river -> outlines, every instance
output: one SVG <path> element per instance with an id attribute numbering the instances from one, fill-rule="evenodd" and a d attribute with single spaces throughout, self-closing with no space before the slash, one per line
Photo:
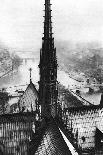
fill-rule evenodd
<path id="1" fill-rule="evenodd" d="M 7 76 L 0 78 L 0 88 L 7 87 L 12 87 L 20 85 L 24 85 L 29 84 L 30 80 L 30 73 L 29 69 L 32 68 L 32 80 L 38 90 L 39 73 L 38 63 L 40 62 L 36 61 L 28 60 L 27 63 L 23 63 L 18 69 L 17 71 L 11 72 L 11 74 Z M 83 82 L 79 82 L 69 77 L 69 75 L 63 71 L 59 70 L 58 71 L 58 77 L 57 75 L 58 79 L 57 80 L 67 88 L 74 90 L 79 88 L 81 91 L 81 96 L 90 102 L 96 105 L 100 103 L 101 93 L 89 94 L 87 93 L 88 89 L 89 88 L 84 88 L 85 83 Z"/>
<path id="2" fill-rule="evenodd" d="M 38 66 L 37 62 L 33 62 L 32 60 L 28 60 L 27 63 L 21 63 L 23 64 L 19 66 L 18 70 L 13 71 L 13 73 L 11 70 L 10 74 L 9 74 L 5 76 L 0 78 L 0 88 L 7 87 L 11 87 L 15 86 L 28 84 L 30 81 L 30 73 L 29 69 L 32 68 L 32 81 L 35 82 L 33 83 L 37 85 L 37 83 L 39 79 L 39 71 L 37 66 Z"/>
<path id="3" fill-rule="evenodd" d="M 81 93 L 80 92 L 81 96 L 91 103 L 95 105 L 98 105 L 100 103 L 101 97 L 101 93 L 95 93 L 89 94 L 89 92 L 88 94 L 89 88 L 84 88 L 86 84 L 86 82 L 79 82 L 71 78 L 70 77 L 68 74 L 63 71 L 58 71 L 58 81 L 64 85 L 65 87 L 70 89 L 74 91 L 77 89 L 78 89 L 82 92 Z"/>

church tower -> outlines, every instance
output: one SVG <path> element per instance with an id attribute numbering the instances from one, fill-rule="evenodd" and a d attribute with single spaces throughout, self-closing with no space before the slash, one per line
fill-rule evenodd
<path id="1" fill-rule="evenodd" d="M 46 117 L 48 118 L 52 116 L 54 118 L 56 117 L 57 113 L 57 63 L 56 52 L 56 48 L 54 46 L 54 39 L 52 35 L 53 35 L 52 30 L 51 12 L 52 11 L 51 8 L 50 0 L 45 0 L 45 7 L 44 24 L 44 31 L 42 41 L 42 49 L 40 51 L 40 65 L 39 63 L 40 73 L 39 90 L 39 103 L 41 106 L 41 115 L 42 117 Z"/>

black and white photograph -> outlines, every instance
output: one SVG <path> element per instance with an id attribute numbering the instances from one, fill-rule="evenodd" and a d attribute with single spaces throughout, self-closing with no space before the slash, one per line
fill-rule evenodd
<path id="1" fill-rule="evenodd" d="M 0 155 L 103 155 L 103 0 L 0 0 Z"/>

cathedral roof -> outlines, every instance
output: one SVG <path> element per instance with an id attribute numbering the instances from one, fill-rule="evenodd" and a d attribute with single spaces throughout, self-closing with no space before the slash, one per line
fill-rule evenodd
<path id="1" fill-rule="evenodd" d="M 30 149 L 31 147 L 30 155 L 79 155 L 77 154 L 72 154 L 64 139 L 63 135 L 61 133 L 60 129 L 57 124 L 56 124 L 54 120 L 51 120 L 48 122 L 43 123 L 45 122 L 42 123 L 44 124 L 43 127 L 39 130 L 38 135 L 36 131 L 36 135 L 34 137 L 34 141 L 31 141 L 31 145 Z"/>

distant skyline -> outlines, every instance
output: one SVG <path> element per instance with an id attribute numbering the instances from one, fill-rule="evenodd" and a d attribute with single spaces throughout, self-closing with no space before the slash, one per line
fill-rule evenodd
<path id="1" fill-rule="evenodd" d="M 4 43 L 7 46 L 12 49 L 12 48 L 16 50 L 17 51 L 31 51 L 37 53 L 41 47 L 42 43 L 43 24 L 43 20 L 44 0 L 0 0 L 0 42 Z M 84 42 L 101 42 L 103 46 L 103 0 L 51 0 L 52 6 L 52 13 L 53 29 L 55 40 L 65 41 Z"/>

